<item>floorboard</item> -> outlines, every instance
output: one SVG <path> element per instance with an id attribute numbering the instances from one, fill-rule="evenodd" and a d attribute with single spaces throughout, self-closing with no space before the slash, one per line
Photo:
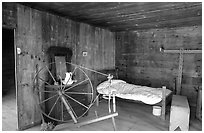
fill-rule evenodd
<path id="1" fill-rule="evenodd" d="M 16 109 L 17 111 L 16 106 L 16 95 L 15 90 L 11 90 L 7 92 L 8 93 L 2 95 L 2 130 L 5 131 L 13 131 L 17 130 L 17 114 Z"/>
<path id="2" fill-rule="evenodd" d="M 160 118 L 153 115 L 152 114 L 152 106 L 139 103 L 125 101 L 123 100 L 117 100 L 117 108 L 116 108 L 119 115 L 115 117 L 116 124 L 118 132 L 119 131 L 168 131 L 169 123 L 169 118 L 170 106 L 167 107 L 166 121 L 161 120 Z M 12 93 L 10 94 L 6 94 L 8 95 L 2 97 L 2 130 L 5 131 L 15 131 L 17 126 L 16 103 L 15 95 L 16 94 Z M 79 128 L 71 121 L 68 123 L 57 125 L 54 130 L 57 131 L 114 131 L 111 119 L 106 120 L 87 125 L 83 126 Z M 192 108 L 191 110 L 190 125 L 190 131 L 202 131 L 202 122 L 196 119 L 195 118 L 195 112 Z M 108 105 L 106 100 L 102 100 L 101 99 L 99 108 L 98 109 L 97 108 L 99 116 L 107 115 L 108 113 Z M 95 118 L 95 113 L 93 112 L 97 109 L 96 108 L 94 105 L 89 112 L 88 116 L 83 117 L 78 121 L 80 122 L 88 120 Z M 27 131 L 39 131 L 40 129 L 40 125 L 27 129 Z"/>

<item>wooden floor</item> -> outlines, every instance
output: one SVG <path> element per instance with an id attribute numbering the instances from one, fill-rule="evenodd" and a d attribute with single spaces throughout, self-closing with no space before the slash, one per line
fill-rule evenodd
<path id="1" fill-rule="evenodd" d="M 17 128 L 17 120 L 16 103 L 16 95 L 15 90 L 11 90 L 5 94 L 2 95 L 2 130 L 5 131 L 15 131 Z"/>
<path id="2" fill-rule="evenodd" d="M 164 121 L 157 117 L 153 115 L 152 114 L 152 107 L 148 105 L 138 103 L 123 101 L 125 100 L 117 100 L 117 110 L 119 114 L 120 115 L 115 117 L 117 129 L 119 131 L 168 131 L 169 123 L 169 108 L 171 107 L 168 107 L 167 119 Z M 13 96 L 7 95 L 9 96 L 3 97 L 2 108 L 2 125 L 3 131 L 8 131 L 8 130 L 12 131 L 16 130 L 16 124 L 17 124 L 16 120 L 15 104 L 15 100 Z M 102 121 L 88 125 L 78 128 L 72 121 L 68 123 L 57 125 L 54 130 L 57 131 L 113 131 L 113 127 L 111 119 L 107 119 L 107 120 Z M 193 109 L 191 112 L 190 127 L 190 131 L 202 131 L 202 124 L 199 120 L 195 119 L 195 115 Z M 107 115 L 108 113 L 107 101 L 105 100 L 101 100 L 99 108 L 99 113 L 98 111 L 99 116 L 103 116 L 103 114 Z M 95 111 L 95 107 L 94 107 L 89 111 L 89 115 L 79 120 L 79 122 L 87 120 L 89 120 L 96 117 L 95 116 L 94 111 Z M 29 131 L 39 131 L 40 129 L 40 125 L 27 129 Z"/>

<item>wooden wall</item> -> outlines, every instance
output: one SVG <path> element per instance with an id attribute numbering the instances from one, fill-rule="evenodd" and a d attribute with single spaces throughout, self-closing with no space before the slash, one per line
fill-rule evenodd
<path id="1" fill-rule="evenodd" d="M 120 77 L 134 83 L 144 85 L 155 87 L 160 87 L 163 85 L 165 85 L 172 90 L 175 89 L 175 81 L 178 74 L 179 54 L 167 54 L 159 52 L 161 47 L 165 49 L 178 49 L 182 48 L 187 49 L 202 49 L 202 26 L 192 26 L 190 27 L 167 28 L 159 29 L 155 29 L 143 30 L 128 32 L 120 32 L 116 33 L 116 65 L 120 70 Z M 194 88 L 202 84 L 202 58 L 201 54 L 184 54 L 184 62 L 182 80 L 182 90 L 181 94 L 188 96 L 191 105 L 195 107 L 196 101 L 196 97 L 197 93 Z"/>
<path id="2" fill-rule="evenodd" d="M 13 17 L 16 23 L 15 42 L 16 47 L 21 49 L 21 54 L 17 54 L 17 78 L 18 90 L 17 94 L 18 113 L 18 123 L 19 129 L 27 128 L 31 125 L 39 122 L 40 120 L 39 110 L 38 110 L 33 97 L 33 89 L 32 84 L 36 70 L 36 65 L 42 67 L 48 63 L 48 59 L 47 50 L 50 46 L 58 46 L 71 48 L 73 52 L 72 63 L 84 66 L 95 70 L 104 69 L 114 68 L 115 62 L 115 58 L 114 33 L 104 29 L 93 27 L 89 25 L 81 23 L 75 22 L 71 20 L 48 13 L 40 11 L 18 4 L 11 3 L 17 7 L 10 11 L 16 10 L 16 19 Z M 87 56 L 82 56 L 83 51 L 88 52 Z M 94 79 L 94 74 L 89 72 L 89 76 Z M 8 10 L 5 8 L 10 5 L 10 3 L 3 3 L 6 5 L 4 10 Z M 2 17 L 5 18 L 5 22 L 7 17 Z"/>
<path id="3" fill-rule="evenodd" d="M 175 82 L 178 72 L 178 54 L 165 54 L 160 52 L 158 48 L 163 47 L 166 49 L 178 49 L 182 47 L 185 49 L 202 49 L 202 35 L 201 26 L 155 29 L 144 30 L 125 32 L 118 32 L 114 33 L 107 30 L 95 27 L 82 23 L 75 22 L 71 20 L 48 13 L 40 11 L 19 4 L 7 3 L 3 5 L 2 25 L 15 28 L 15 46 L 21 49 L 22 53 L 17 56 L 17 61 L 18 107 L 19 127 L 23 128 L 40 120 L 40 116 L 32 96 L 33 90 L 32 83 L 36 69 L 36 65 L 42 66 L 48 63 L 48 56 L 46 52 L 50 46 L 61 46 L 71 48 L 73 52 L 72 62 L 95 70 L 106 69 L 111 69 L 118 66 L 120 72 L 119 77 L 133 83 L 155 87 L 160 87 L 164 85 L 171 89 L 175 89 Z M 202 56 L 199 54 L 194 54 L 192 55 L 184 55 L 184 62 L 182 86 L 182 95 L 187 95 L 191 105 L 194 106 L 196 102 L 196 92 L 194 88 L 195 87 L 202 84 Z M 82 56 L 83 51 L 88 52 L 87 56 Z M 90 76 L 93 80 L 95 76 L 88 72 Z"/>
<path id="4" fill-rule="evenodd" d="M 16 4 L 11 2 L 10 3 L 2 2 L 2 27 L 11 28 L 16 28 L 16 20 L 17 22 L 16 16 L 17 18 L 16 13 Z"/>

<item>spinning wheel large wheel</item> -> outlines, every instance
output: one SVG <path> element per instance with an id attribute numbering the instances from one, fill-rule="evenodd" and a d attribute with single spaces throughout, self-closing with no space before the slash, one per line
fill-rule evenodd
<path id="1" fill-rule="evenodd" d="M 90 79 L 84 70 L 78 66 L 67 62 L 63 63 L 59 61 L 58 68 L 56 67 L 57 63 L 50 63 L 49 65 L 45 66 L 40 69 L 38 69 L 34 78 L 34 90 L 37 102 L 41 110 L 42 114 L 48 118 L 58 122 L 67 122 L 73 119 L 76 124 L 77 120 L 88 113 L 89 108 L 92 106 L 93 102 L 93 86 Z M 72 72 L 72 78 L 74 79 L 69 78 L 68 81 L 65 76 L 65 72 L 68 72 Z M 66 70 L 65 68 L 60 66 L 66 66 Z M 71 85 L 70 81 L 74 82 Z"/>

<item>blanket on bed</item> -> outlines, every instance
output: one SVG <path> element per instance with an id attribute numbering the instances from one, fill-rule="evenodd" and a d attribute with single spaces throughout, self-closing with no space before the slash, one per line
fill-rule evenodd
<path id="1" fill-rule="evenodd" d="M 97 88 L 98 93 L 105 95 L 108 95 L 110 92 L 114 90 L 116 93 L 116 97 L 120 97 L 121 98 L 134 100 L 141 101 L 144 103 L 149 104 L 154 104 L 159 103 L 162 99 L 162 88 L 154 88 L 145 86 L 141 86 L 127 83 L 125 81 L 121 80 L 111 80 L 111 83 L 107 81 L 105 81 L 98 85 Z M 166 96 L 170 94 L 171 92 L 171 90 L 167 89 L 166 90 Z"/>

